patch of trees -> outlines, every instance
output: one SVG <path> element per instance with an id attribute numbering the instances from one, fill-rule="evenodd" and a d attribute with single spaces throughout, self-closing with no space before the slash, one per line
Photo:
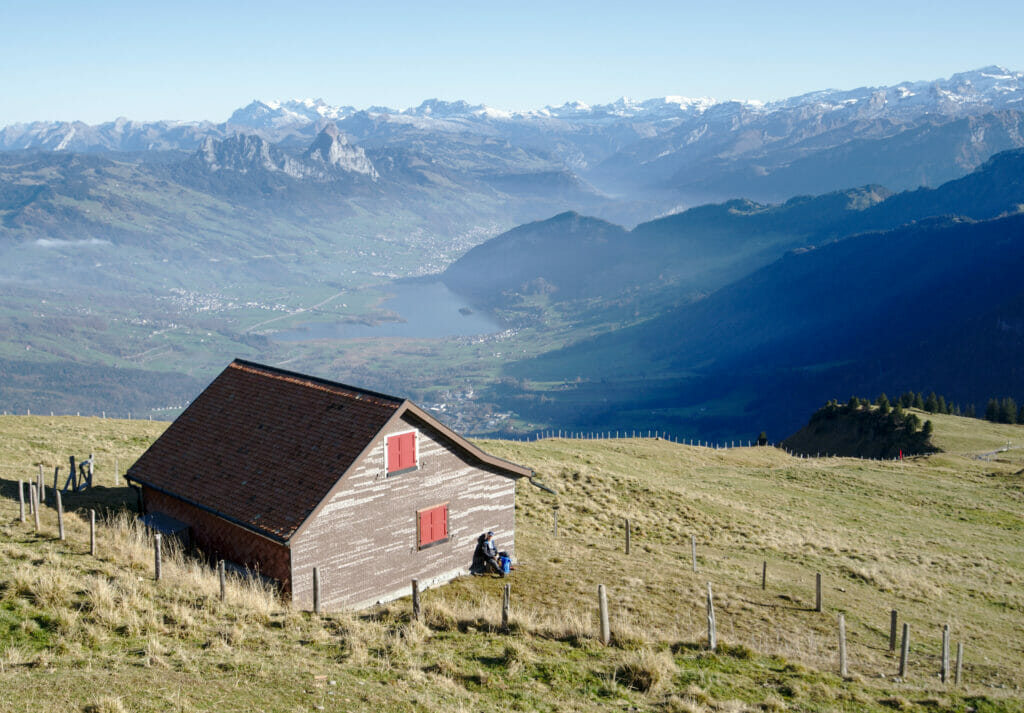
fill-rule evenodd
<path id="1" fill-rule="evenodd" d="M 992 398 L 988 400 L 985 412 L 985 419 L 991 422 L 998 423 L 1015 424 L 1024 424 L 1024 403 L 1019 407 L 1014 399 L 1010 397 L 1004 397 L 1000 399 Z"/>
<path id="2" fill-rule="evenodd" d="M 872 403 L 867 399 L 852 396 L 845 404 L 831 400 L 811 416 L 807 426 L 783 442 L 784 447 L 792 451 L 809 455 L 822 454 L 875 458 L 887 458 L 933 452 L 937 450 L 930 442 L 933 428 L 930 419 L 923 422 L 917 414 L 905 410 L 900 399 L 893 403 L 883 393 Z"/>
<path id="3" fill-rule="evenodd" d="M 949 414 L 974 418 L 978 417 L 973 403 L 961 409 L 960 405 L 947 400 L 943 396 L 930 393 L 927 397 L 923 397 L 921 393 L 907 392 L 899 397 L 898 404 L 905 408 L 914 408 L 931 413 Z M 994 423 L 1017 424 L 1024 424 L 1024 404 L 1018 405 L 1013 397 L 989 398 L 984 413 L 984 419 Z"/>
<path id="4" fill-rule="evenodd" d="M 932 392 L 926 397 L 920 392 L 906 392 L 901 394 L 897 402 L 902 408 L 913 408 L 930 413 L 935 413 L 955 415 L 973 418 L 979 417 L 974 404 L 969 404 L 963 408 L 942 396 Z M 984 413 L 984 419 L 994 423 L 1019 424 L 1024 424 L 1024 403 L 1019 405 L 1012 397 L 989 398 Z M 883 393 L 879 398 L 885 398 Z"/>
<path id="5" fill-rule="evenodd" d="M 923 425 L 917 414 L 905 412 L 902 400 L 898 400 L 894 405 L 890 403 L 886 394 L 882 393 L 875 401 L 874 408 L 869 400 L 854 396 L 845 404 L 841 405 L 835 400 L 830 401 L 812 416 L 810 422 L 833 419 L 843 416 L 855 416 L 872 425 L 874 431 L 879 434 L 890 434 L 896 430 L 902 429 L 909 434 L 913 434 L 926 427 L 930 435 L 932 426 L 931 421 L 925 421 Z"/>
<path id="6" fill-rule="evenodd" d="M 897 402 L 902 408 L 913 408 L 930 413 L 936 413 L 976 418 L 976 409 L 974 404 L 969 404 L 962 409 L 960 405 L 948 400 L 943 395 L 938 395 L 933 391 L 926 397 L 920 392 L 909 391 L 900 395 Z"/>

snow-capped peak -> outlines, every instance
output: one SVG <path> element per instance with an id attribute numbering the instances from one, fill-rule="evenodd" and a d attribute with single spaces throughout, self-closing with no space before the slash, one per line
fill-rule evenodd
<path id="1" fill-rule="evenodd" d="M 429 99 L 403 110 L 374 106 L 360 111 L 350 106 L 335 106 L 318 97 L 286 100 L 255 100 L 233 112 L 225 124 L 179 121 L 138 122 L 122 119 L 92 126 L 79 122 L 36 122 L 0 128 L 0 149 L 41 147 L 65 150 L 157 150 L 183 147 L 195 150 L 204 136 L 226 137 L 237 131 L 255 134 L 273 142 L 311 139 L 326 123 L 338 123 L 340 128 L 362 138 L 362 132 L 374 123 L 402 124 L 426 131 L 478 132 L 490 136 L 505 132 L 504 124 L 535 125 L 530 131 L 576 130 L 586 126 L 610 126 L 637 121 L 633 129 L 643 135 L 698 117 L 712 109 L 716 115 L 761 114 L 792 111 L 809 116 L 825 112 L 835 115 L 911 119 L 931 113 L 961 117 L 999 109 L 1024 108 L 1024 73 L 993 65 L 934 80 L 902 82 L 892 86 L 828 89 L 766 103 L 752 100 L 729 101 L 673 94 L 642 100 L 624 96 L 602 105 L 577 100 L 533 110 L 511 111 L 470 102 Z"/>
<path id="2" fill-rule="evenodd" d="M 477 112 L 487 108 L 482 105 L 471 105 L 467 102 L 462 100 L 451 102 L 434 98 L 425 100 L 418 107 L 406 109 L 402 113 L 407 115 L 440 118 L 472 116 Z"/>

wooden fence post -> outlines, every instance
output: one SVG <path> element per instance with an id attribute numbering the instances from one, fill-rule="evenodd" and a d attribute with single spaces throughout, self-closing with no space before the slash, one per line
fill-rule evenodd
<path id="1" fill-rule="evenodd" d="M 762 569 L 762 590 L 764 591 L 766 588 L 766 583 L 767 561 L 764 559 Z"/>
<path id="2" fill-rule="evenodd" d="M 154 554 L 155 576 L 155 581 L 159 581 L 161 579 L 162 569 L 162 546 L 161 542 L 162 538 L 160 533 L 156 533 L 154 536 Z"/>
<path id="3" fill-rule="evenodd" d="M 36 533 L 40 532 L 40 515 L 39 492 L 36 484 L 32 484 L 30 494 L 33 505 L 34 524 Z"/>
<path id="4" fill-rule="evenodd" d="M 506 631 L 509 629 L 511 593 L 511 584 L 505 583 L 503 590 L 502 617 L 502 629 Z"/>
<path id="5" fill-rule="evenodd" d="M 553 537 L 558 538 L 558 510 L 553 507 Z"/>
<path id="6" fill-rule="evenodd" d="M 218 561 L 218 567 L 217 565 L 220 590 L 220 601 L 225 603 L 226 599 L 227 590 L 226 583 L 226 568 L 225 561 L 222 559 Z"/>
<path id="7" fill-rule="evenodd" d="M 716 620 L 714 610 L 711 582 L 707 582 L 707 610 L 708 638 L 709 648 L 712 652 L 716 651 L 717 647 Z"/>
<path id="8" fill-rule="evenodd" d="M 18 482 L 19 506 L 20 523 L 26 523 L 25 509 L 25 505 L 24 484 L 20 478 Z"/>
<path id="9" fill-rule="evenodd" d="M 90 556 L 96 556 L 96 537 L 95 514 L 95 510 L 90 508 Z"/>
<path id="10" fill-rule="evenodd" d="M 412 612 L 413 620 L 419 621 L 421 613 L 420 591 L 419 588 L 418 579 L 413 578 L 411 583 L 412 591 Z"/>
<path id="11" fill-rule="evenodd" d="M 963 658 L 963 651 L 964 647 L 962 642 L 958 642 L 957 647 L 956 660 L 954 678 L 954 685 L 959 686 L 961 682 Z"/>
<path id="12" fill-rule="evenodd" d="M 889 649 L 890 653 L 895 653 L 896 649 L 897 636 L 898 614 L 897 609 L 891 609 L 890 626 Z"/>
<path id="13" fill-rule="evenodd" d="M 846 630 L 844 614 L 840 613 L 838 618 L 839 626 L 839 649 L 840 671 L 840 676 L 846 678 L 848 674 L 847 665 Z"/>
<path id="14" fill-rule="evenodd" d="M 628 555 L 630 554 L 631 546 L 631 530 L 630 521 L 627 517 L 625 520 L 625 554 Z"/>
<path id="15" fill-rule="evenodd" d="M 59 490 L 55 490 L 56 505 L 58 518 L 58 529 L 59 539 L 64 542 L 65 538 L 64 514 L 61 494 Z"/>
<path id="16" fill-rule="evenodd" d="M 37 498 L 37 502 L 41 502 L 45 503 L 45 494 L 42 490 L 43 484 L 43 473 L 42 464 L 38 464 L 38 472 L 37 485 L 38 493 L 42 496 Z"/>
<path id="17" fill-rule="evenodd" d="M 321 611 L 321 581 L 319 569 L 318 567 L 314 567 L 312 571 L 313 585 L 313 610 L 316 615 L 320 615 Z"/>
<path id="18" fill-rule="evenodd" d="M 117 487 L 119 486 L 119 458 L 115 454 L 114 482 L 114 486 Z"/>
<path id="19" fill-rule="evenodd" d="M 691 546 L 692 568 L 693 572 L 697 573 L 697 563 L 696 544 L 696 540 L 695 535 L 691 534 Z"/>
<path id="20" fill-rule="evenodd" d="M 816 577 L 816 599 L 815 612 L 822 612 L 822 601 L 821 574 L 817 572 Z"/>
<path id="21" fill-rule="evenodd" d="M 908 623 L 904 622 L 902 630 L 902 637 L 899 670 L 899 675 L 902 679 L 906 676 L 909 651 L 909 627 Z"/>
<path id="22" fill-rule="evenodd" d="M 948 683 L 950 658 L 949 651 L 949 624 L 943 625 L 942 638 L 940 679 L 943 684 Z"/>
<path id="23" fill-rule="evenodd" d="M 601 583 L 598 587 L 599 611 L 601 634 L 601 642 L 605 645 L 610 644 L 610 628 L 606 590 L 605 585 Z"/>

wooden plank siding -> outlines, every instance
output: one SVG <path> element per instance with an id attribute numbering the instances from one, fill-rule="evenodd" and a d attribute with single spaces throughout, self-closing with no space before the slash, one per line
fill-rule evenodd
<path id="1" fill-rule="evenodd" d="M 192 542 L 212 560 L 225 559 L 279 581 L 283 592 L 290 592 L 291 578 L 290 552 L 287 546 L 260 535 L 179 499 L 142 485 L 144 508 L 146 512 L 161 512 L 190 525 Z"/>
<path id="2" fill-rule="evenodd" d="M 319 567 L 323 607 L 327 609 L 360 608 L 409 594 L 411 578 L 418 578 L 422 587 L 432 586 L 468 572 L 479 535 L 493 529 L 499 547 L 514 556 L 515 478 L 473 458 L 436 429 L 407 411 L 381 431 L 369 449 L 348 471 L 337 488 L 307 525 L 291 539 L 291 590 L 294 603 L 304 608 L 312 608 L 312 568 Z M 387 436 L 412 430 L 418 430 L 419 468 L 388 477 L 385 472 L 385 445 Z M 419 550 L 417 543 L 417 511 L 448 503 L 448 540 Z"/>

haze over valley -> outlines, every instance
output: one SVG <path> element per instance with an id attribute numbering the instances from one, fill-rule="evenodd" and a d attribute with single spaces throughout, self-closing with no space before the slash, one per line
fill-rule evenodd
<path id="1" fill-rule="evenodd" d="M 666 97 L 589 106 L 578 102 L 514 112 L 465 102 L 430 100 L 405 110 L 330 105 L 323 101 L 253 101 L 221 121 L 29 122 L 0 128 L 0 255 L 7 267 L 0 281 L 0 396 L 11 412 L 126 413 L 169 419 L 233 357 L 247 358 L 412 397 L 460 430 L 478 434 L 526 434 L 542 430 L 659 430 L 682 438 L 750 439 L 766 428 L 776 439 L 792 433 L 825 400 L 882 391 L 937 391 L 965 405 L 1023 392 L 1020 207 L 1024 205 L 1024 74 L 992 65 L 935 80 L 856 89 L 824 90 L 771 102 Z"/>

